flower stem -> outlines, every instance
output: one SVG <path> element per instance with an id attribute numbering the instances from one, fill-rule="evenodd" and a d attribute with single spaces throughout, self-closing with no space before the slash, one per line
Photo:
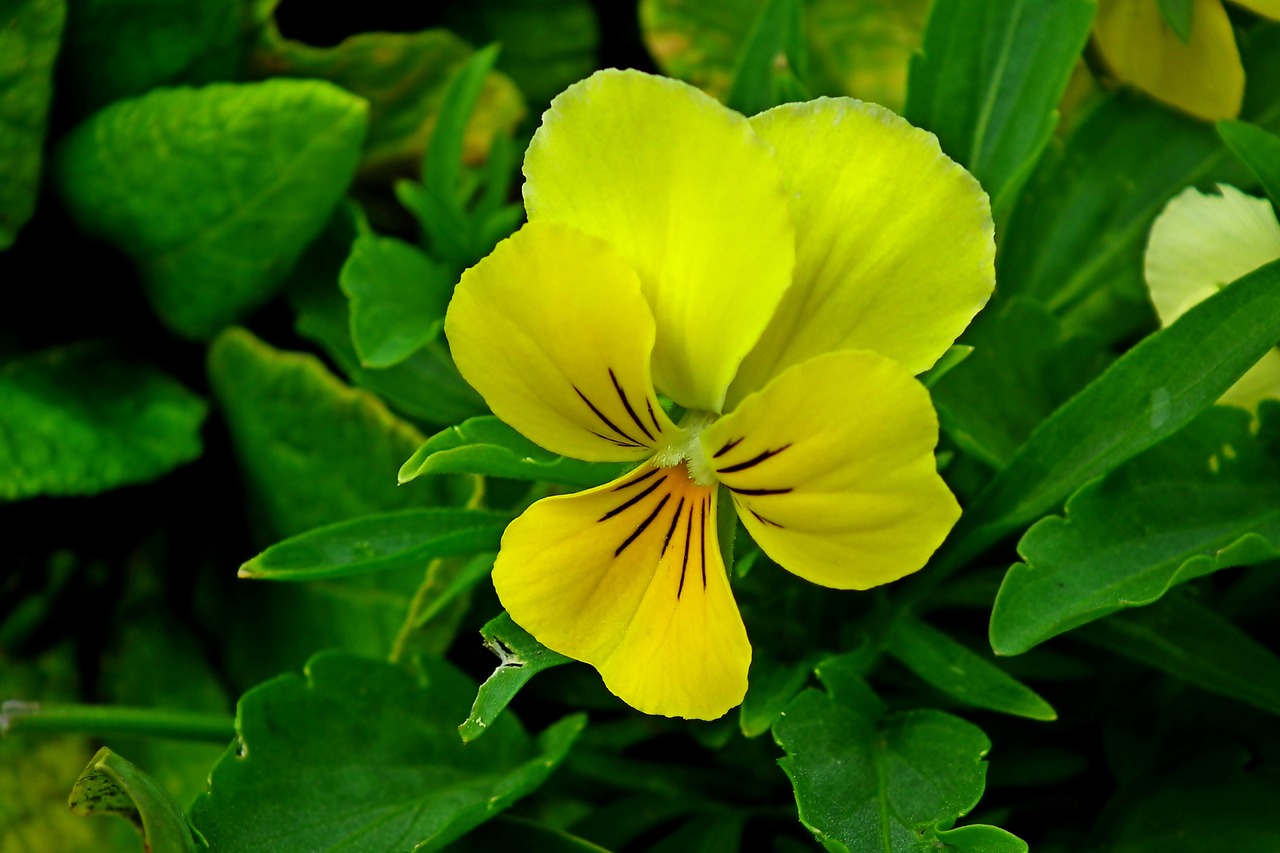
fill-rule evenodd
<path id="1" fill-rule="evenodd" d="M 8 701 L 0 705 L 0 735 L 15 731 L 73 733 L 99 735 L 134 735 L 182 740 L 225 742 L 236 736 L 234 720 L 228 715 L 154 708 L 140 708 L 104 705 L 62 704 L 51 705 L 14 701 Z"/>

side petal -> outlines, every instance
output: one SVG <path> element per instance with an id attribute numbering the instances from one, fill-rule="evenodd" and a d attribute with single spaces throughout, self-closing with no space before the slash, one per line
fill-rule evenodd
<path id="1" fill-rule="evenodd" d="M 534 504 L 507 528 L 492 575 L 497 593 L 511 617 L 547 647 L 595 666 L 612 693 L 644 713 L 714 720 L 742 701 L 751 654 L 743 623 L 731 593 L 717 541 L 715 491 L 692 483 L 684 467 L 658 468 L 646 465 L 614 482 L 580 494 L 548 498 Z"/>
<path id="2" fill-rule="evenodd" d="M 1144 258 L 1145 275 L 1151 298 L 1163 325 L 1169 325 L 1188 309 L 1238 278 L 1280 257 L 1280 225 L 1269 202 L 1243 193 L 1230 185 L 1218 185 L 1218 193 L 1202 193 L 1193 187 L 1186 189 L 1169 202 L 1153 223 Z"/>
<path id="3" fill-rule="evenodd" d="M 1244 91 L 1244 72 L 1230 21 L 1220 0 L 1194 0 L 1190 38 L 1185 44 L 1164 19 L 1155 0 L 1099 0 L 1094 29 L 1094 42 L 1104 62 L 1119 80 L 1132 85 L 1159 100 L 1203 120 L 1212 121 L 1236 117 L 1239 113 Z"/>
<path id="4" fill-rule="evenodd" d="M 483 396 L 495 414 L 531 440 L 553 452 L 588 461 L 644 460 L 676 430 L 654 397 L 649 362 L 654 340 L 654 322 L 635 273 L 603 242 L 562 225 L 528 224 L 498 245 L 491 254 L 463 274 L 446 315 L 445 332 L 461 375 Z"/>
<path id="5" fill-rule="evenodd" d="M 658 325 L 653 370 L 658 387 L 686 408 L 720 411 L 725 391 L 743 357 L 759 337 L 789 283 L 794 259 L 794 234 L 778 167 L 769 146 L 755 136 L 748 121 L 690 85 L 634 71 L 604 70 L 572 86 L 553 100 L 530 144 L 524 163 L 524 198 L 531 221 L 560 221 L 608 241 L 638 273 Z"/>
<path id="6" fill-rule="evenodd" d="M 900 364 L 870 351 L 847 350 L 823 355 L 790 368 L 700 435 L 703 450 L 718 478 L 731 492 L 744 525 L 766 554 L 789 571 L 815 583 L 834 588 L 864 589 L 891 581 L 922 568 L 961 514 L 957 503 L 938 474 L 933 452 L 938 436 L 937 420 L 927 390 Z"/>
<path id="7" fill-rule="evenodd" d="M 865 349 L 887 355 L 917 374 L 934 364 L 987 301 L 995 285 L 993 224 L 988 197 L 975 178 L 941 152 L 936 138 L 882 107 L 847 98 L 824 98 L 806 103 L 783 105 L 752 118 L 752 125 L 776 150 L 790 191 L 798 236 L 795 279 L 764 335 L 744 363 L 730 393 L 731 403 L 760 388 L 788 367 L 824 353 L 845 349 Z"/>

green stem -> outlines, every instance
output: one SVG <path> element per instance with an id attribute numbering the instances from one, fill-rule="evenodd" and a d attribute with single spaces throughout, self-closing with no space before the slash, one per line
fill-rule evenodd
<path id="1" fill-rule="evenodd" d="M 97 735 L 131 735 L 182 740 L 225 742 L 236 737 L 235 721 L 227 715 L 153 708 L 138 708 L 104 705 L 59 704 L 55 705 L 9 701 L 0 706 L 0 733 L 19 731 L 73 733 Z"/>

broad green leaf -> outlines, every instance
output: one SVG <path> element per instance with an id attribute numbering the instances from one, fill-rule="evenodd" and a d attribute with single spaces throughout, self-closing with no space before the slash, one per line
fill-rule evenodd
<path id="1" fill-rule="evenodd" d="M 427 474 L 466 473 L 525 480 L 541 480 L 582 487 L 599 485 L 621 475 L 627 466 L 623 464 L 581 462 L 554 454 L 539 447 L 492 415 L 470 419 L 430 437 L 404 464 L 399 471 L 400 482 L 404 483 Z"/>
<path id="2" fill-rule="evenodd" d="M 392 511 L 465 502 L 462 482 L 446 476 L 412 488 L 397 487 L 394 474 L 401 460 L 423 440 L 419 432 L 392 414 L 372 394 L 347 387 L 310 355 L 277 351 L 242 330 L 229 330 L 214 343 L 209 354 L 209 379 L 227 422 L 247 490 L 248 510 L 260 541 L 268 543 L 341 521 Z M 377 656 L 387 654 L 400 633 L 410 601 L 424 578 L 424 566 L 410 566 L 374 574 L 302 584 L 239 584 L 226 630 L 236 671 L 242 679 L 260 679 L 301 664 L 318 648 L 335 647 Z"/>
<path id="3" fill-rule="evenodd" d="M 965 341 L 973 347 L 974 353 L 936 382 L 930 389 L 944 430 L 963 451 L 997 469 L 1003 467 L 1040 422 L 1102 371 L 1108 359 L 1095 337 L 1070 333 L 1046 309 L 1029 300 L 1015 298 L 980 314 L 966 333 Z"/>
<path id="4" fill-rule="evenodd" d="M 510 519 L 508 515 L 477 509 L 428 508 L 408 510 L 359 518 L 312 530 L 274 545 L 240 567 L 239 577 L 281 581 L 302 581 L 344 577 L 408 567 L 425 567 L 429 560 L 446 556 L 458 556 L 497 549 L 501 535 Z"/>
<path id="5" fill-rule="evenodd" d="M 81 116 L 119 99 L 140 95 L 156 87 L 234 80 L 240 77 L 246 54 L 245 23 L 248 0 L 75 0 L 67 27 L 65 57 L 66 89 Z"/>
<path id="6" fill-rule="evenodd" d="M 504 612 L 485 624 L 481 631 L 484 645 L 499 658 L 499 666 L 479 688 L 468 718 L 457 728 L 463 742 L 472 742 L 491 729 L 496 719 L 519 691 L 536 674 L 548 668 L 572 662 L 570 658 L 548 649 L 512 621 L 507 613 Z"/>
<path id="7" fill-rule="evenodd" d="M 1118 91 L 1086 116 L 1068 138 L 1060 155 L 1043 159 L 1008 222 L 998 260 L 998 279 L 1005 294 L 1024 293 L 1060 310 L 1109 291 L 1125 295 L 1133 303 L 1146 303 L 1142 258 L 1151 224 L 1168 200 L 1188 185 L 1220 181 L 1239 185 L 1246 178 L 1210 127 L 1128 93 Z M 1242 117 L 1268 130 L 1280 130 L 1280 27 L 1255 27 L 1243 49 L 1248 85 Z"/>
<path id="8" fill-rule="evenodd" d="M 1051 138 L 1057 121 L 1057 109 L 1077 60 L 1089 36 L 1095 9 L 1094 0 L 935 0 L 926 29 L 922 51 L 912 59 L 905 116 L 913 123 L 937 134 L 944 151 L 969 169 L 989 193 L 998 220 L 1007 211 Z"/>
<path id="9" fill-rule="evenodd" d="M 90 495 L 120 486 L 152 480 L 201 455 L 200 429 L 208 408 L 204 402 L 167 375 L 147 365 L 124 360 L 99 347 L 82 345 L 23 356 L 0 365 L 0 472 L 0 500 L 13 500 L 39 495 Z"/>
<path id="10" fill-rule="evenodd" d="M 1066 504 L 1066 515 L 1045 518 L 1029 529 L 1018 545 L 1025 564 L 1015 564 L 1006 575 L 993 607 L 990 631 L 992 646 L 1000 654 L 1017 654 L 1067 630 L 1125 608 L 1150 605 L 1177 584 L 1223 569 L 1280 557 L 1280 406 L 1269 403 L 1263 405 L 1264 431 L 1255 436 L 1248 412 L 1230 407 L 1213 407 L 1182 431 L 1103 478 L 1079 489 Z"/>
<path id="11" fill-rule="evenodd" d="M 1091 840 L 1103 844 L 1107 853 L 1226 853 L 1272 853 L 1276 848 L 1275 803 L 1280 801 L 1280 781 L 1273 769 L 1255 767 L 1256 759 L 1240 747 L 1226 746 L 1185 759 L 1153 776 L 1142 778 L 1130 784 L 1109 803 Z"/>
<path id="12" fill-rule="evenodd" d="M 53 71 L 67 9 L 65 0 L 11 0 L 0 7 L 0 251 L 8 248 L 34 212 L 39 188 L 46 123 L 52 93 Z"/>
<path id="13" fill-rule="evenodd" d="M 58 180 L 70 210 L 83 229 L 116 245 L 136 261 L 155 310 L 172 329 L 186 337 L 207 338 L 271 297 L 309 242 L 320 232 L 351 181 L 365 131 L 367 107 L 360 99 L 321 81 L 278 80 L 261 83 L 158 90 L 132 100 L 118 102 L 94 115 L 70 134 L 59 151 Z"/>
<path id="14" fill-rule="evenodd" d="M 1003 829 L 986 825 L 972 825 L 949 830 L 939 831 L 935 834 L 936 842 L 942 849 L 956 853 L 1025 853 L 1029 850 L 1027 843 Z"/>
<path id="15" fill-rule="evenodd" d="M 974 554 L 1058 506 L 1076 490 L 1179 430 L 1213 402 L 1280 339 L 1280 262 L 1274 262 L 1242 278 L 1187 311 L 1172 326 L 1151 335 L 1123 355 L 1099 377 L 1045 420 L 969 507 L 958 528 L 949 561 Z"/>
<path id="16" fill-rule="evenodd" d="M 883 706 L 858 675 L 858 667 L 843 658 L 833 658 L 818 667 L 818 676 L 827 690 L 808 689 L 794 700 L 773 728 L 776 741 L 787 753 L 779 762 L 794 786 L 800 819 L 830 851 L 913 853 L 937 841 L 937 831 L 972 809 L 984 793 L 985 756 L 991 744 L 980 730 L 959 718 L 939 711 L 924 710 L 885 714 Z"/>
<path id="17" fill-rule="evenodd" d="M 153 779 L 117 754 L 103 747 L 89 763 L 71 790 L 69 805 L 72 812 L 81 815 L 117 815 L 133 823 L 142 832 L 145 850 L 196 853 L 196 841 L 184 815 L 168 795 Z"/>
<path id="18" fill-rule="evenodd" d="M 451 271 L 411 245 L 394 238 L 363 234 L 355 242 L 340 275 L 340 284 L 350 303 L 351 339 L 362 365 L 369 368 L 386 368 L 400 363 L 440 335 L 455 279 Z"/>
<path id="19" fill-rule="evenodd" d="M 211 772 L 209 791 L 192 807 L 192 821 L 208 841 L 210 851 L 299 853 L 340 848 L 353 851 L 437 850 L 538 788 L 562 761 L 586 722 L 581 715 L 566 717 L 532 740 L 511 715 L 494 723 L 485 739 L 464 746 L 454 730 L 474 692 L 474 684 L 448 665 L 429 658 L 425 678 L 419 681 L 394 665 L 343 654 L 323 653 L 309 661 L 305 678 L 286 674 L 251 690 L 241 698 L 238 715 L 239 749 L 229 751 Z"/>
<path id="20" fill-rule="evenodd" d="M 541 108 L 568 85 L 587 76 L 599 65 L 596 56 L 600 35 L 595 12 L 589 0 L 479 0 L 463 4 L 449 4 L 443 12 L 443 24 L 473 44 L 501 43 L 503 49 L 496 66 L 510 76 L 524 94 L 531 107 Z"/>
<path id="21" fill-rule="evenodd" d="M 256 12 L 264 29 L 251 57 L 252 72 L 263 77 L 317 78 L 331 82 L 369 101 L 369 132 L 360 166 L 362 177 L 380 179 L 411 172 L 418 166 L 436 124 L 447 84 L 455 72 L 473 55 L 473 49 L 454 34 L 440 28 L 412 33 L 371 32 L 352 35 L 333 47 L 317 47 L 282 37 L 272 15 L 278 0 L 256 0 Z M 467 162 L 482 161 L 495 135 L 509 134 L 527 113 L 522 96 L 509 78 L 493 71 L 486 76 L 479 103 L 467 127 L 464 150 Z"/>
<path id="22" fill-rule="evenodd" d="M 209 379 L 226 418 L 259 521 L 268 537 L 279 539 L 352 518 L 444 502 L 450 480 L 434 480 L 426 490 L 397 488 L 394 475 L 400 461 L 424 440 L 415 428 L 394 416 L 373 395 L 345 386 L 312 356 L 273 349 L 244 330 L 231 329 L 216 339 L 209 353 Z"/>
<path id="23" fill-rule="evenodd" d="M 908 64 L 912 53 L 919 48 L 929 0 L 803 0 L 811 89 L 814 94 L 849 95 L 900 111 L 905 98 Z M 765 0 L 708 0 L 696 4 L 674 0 L 642 0 L 639 10 L 642 35 L 651 55 L 664 73 L 688 81 L 724 100 L 733 82 L 734 70 Z"/>
<path id="24" fill-rule="evenodd" d="M 1189 43 L 1193 21 L 1193 13 L 1194 5 L 1193 0 L 1158 0 L 1158 4 L 1161 14 L 1165 21 L 1184 43 Z"/>
<path id="25" fill-rule="evenodd" d="M 1219 135 L 1237 158 L 1253 173 L 1273 203 L 1280 205 L 1280 137 L 1248 123 L 1236 121 L 1218 122 L 1217 129 Z"/>
<path id="26" fill-rule="evenodd" d="M 804 27 L 805 21 L 802 0 L 765 0 L 735 63 L 733 79 L 726 97 L 726 105 L 746 115 L 752 115 L 789 101 L 804 99 L 808 64 Z"/>
<path id="27" fill-rule="evenodd" d="M 349 302 L 339 288 L 340 271 L 349 256 L 356 233 L 350 210 L 344 206 L 300 261 L 289 280 L 287 292 L 297 312 L 296 326 L 299 334 L 319 345 L 353 383 L 374 392 L 395 409 L 418 420 L 442 426 L 488 412 L 483 400 L 461 377 L 440 340 L 432 341 L 395 366 L 383 369 L 363 368 L 352 341 Z"/>
<path id="28" fill-rule="evenodd" d="M 969 705 L 1038 720 L 1055 720 L 1057 715 L 1052 706 L 1028 687 L 998 667 L 993 662 L 909 614 L 896 619 L 888 636 L 888 652 L 924 681 L 952 698 Z"/>
<path id="29" fill-rule="evenodd" d="M 1230 621 L 1188 595 L 1171 595 L 1155 605 L 1138 612 L 1121 614 L 1091 625 L 1079 632 L 1082 638 L 1109 651 L 1152 667 L 1205 689 L 1246 702 L 1273 714 L 1280 714 L 1280 657 Z"/>

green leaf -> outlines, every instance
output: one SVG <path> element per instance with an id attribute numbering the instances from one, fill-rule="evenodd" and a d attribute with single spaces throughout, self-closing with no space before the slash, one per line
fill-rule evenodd
<path id="1" fill-rule="evenodd" d="M 806 0 L 810 66 L 810 88 L 816 93 L 845 94 L 876 103 L 901 113 L 906 99 L 908 68 L 911 58 L 920 48 L 930 3 L 926 0 L 860 0 L 856 4 L 843 0 Z"/>
<path id="2" fill-rule="evenodd" d="M 488 412 L 483 400 L 461 377 L 440 339 L 430 342 L 400 363 L 386 369 L 369 369 L 362 367 L 351 338 L 349 302 L 339 288 L 340 271 L 349 256 L 356 232 L 350 207 L 345 205 L 331 220 L 325 232 L 305 254 L 289 280 L 288 293 L 298 313 L 297 330 L 299 334 L 319 345 L 353 383 L 376 393 L 394 408 L 418 420 L 440 425 L 455 423 Z"/>
<path id="3" fill-rule="evenodd" d="M 350 256 L 342 269 L 339 282 L 350 303 L 351 339 L 363 367 L 384 368 L 398 364 L 440 335 L 455 280 L 452 271 L 410 245 L 394 238 L 363 234 L 353 244 Z"/>
<path id="4" fill-rule="evenodd" d="M 500 850 L 532 850 L 541 853 L 610 853 L 606 849 L 584 839 L 548 825 L 516 817 L 502 815 L 468 833 L 450 846 L 451 853 L 489 853 Z"/>
<path id="5" fill-rule="evenodd" d="M 186 852 L 193 853 L 197 850 L 196 841 L 184 815 L 156 782 L 132 764 L 106 748 L 102 748 L 93 758 L 77 780 L 70 794 L 69 805 L 72 812 L 81 815 L 107 814 L 120 816 L 134 824 L 142 834 L 146 851 Z"/>
<path id="6" fill-rule="evenodd" d="M 209 790 L 192 808 L 193 823 L 207 837 L 211 851 L 298 853 L 342 847 L 353 850 L 437 850 L 538 788 L 562 761 L 586 722 L 582 715 L 568 717 L 546 729 L 535 743 L 511 716 L 493 723 L 486 739 L 464 746 L 454 730 L 475 688 L 467 678 L 442 662 L 428 658 L 426 678 L 420 681 L 390 664 L 336 653 L 323 653 L 309 661 L 305 678 L 285 674 L 250 691 L 241 698 L 238 716 L 240 749 L 229 751 L 211 772 Z"/>
<path id="7" fill-rule="evenodd" d="M 753 115 L 788 101 L 803 99 L 808 63 L 804 27 L 804 10 L 801 0 L 765 0 L 738 57 L 734 70 L 733 79 L 726 97 L 726 105 L 746 115 Z M 799 97 L 786 97 L 792 93 Z"/>
<path id="8" fill-rule="evenodd" d="M 972 355 L 937 381 L 930 389 L 944 430 L 963 451 L 997 469 L 1003 467 L 1040 422 L 1102 371 L 1109 359 L 1097 339 L 1090 335 L 1069 332 L 1041 305 L 1016 297 L 997 309 L 982 312 L 967 331 L 964 339 L 975 348 Z"/>
<path id="9" fill-rule="evenodd" d="M 1275 803 L 1280 801 L 1280 780 L 1274 771 L 1248 766 L 1256 762 L 1240 747 L 1229 746 L 1185 758 L 1154 776 L 1139 779 L 1127 786 L 1109 803 L 1092 840 L 1103 844 L 1107 853 L 1169 853 L 1174 850 L 1189 853 L 1215 853 L 1220 850 L 1235 853 L 1270 853 L 1276 848 Z"/>
<path id="10" fill-rule="evenodd" d="M 1213 407 L 1185 429 L 1104 478 L 1082 487 L 1066 504 L 1066 516 L 1042 519 L 1023 536 L 1018 551 L 1027 563 L 1011 567 L 994 602 L 990 630 L 992 646 L 1000 654 L 1018 654 L 1058 634 L 1122 609 L 1152 604 L 1175 585 L 1229 567 L 1252 564 L 1280 556 L 1280 440 L 1280 406 L 1269 403 L 1262 408 L 1265 427 L 1255 436 L 1248 412 L 1230 407 Z"/>
<path id="11" fill-rule="evenodd" d="M 75 0 L 67 29 L 64 68 L 68 84 L 65 88 L 81 116 L 119 99 L 137 96 L 155 88 L 238 79 L 246 56 L 245 22 L 248 0 Z"/>
<path id="12" fill-rule="evenodd" d="M 820 666 L 817 673 L 827 690 L 808 689 L 794 700 L 774 727 L 774 737 L 787 754 L 778 761 L 793 783 L 800 819 L 830 851 L 913 853 L 938 840 L 937 832 L 973 808 L 984 793 L 985 756 L 991 744 L 980 730 L 957 717 L 935 710 L 910 711 L 885 715 L 883 705 L 860 678 L 856 664 L 844 658 L 832 658 Z"/>
<path id="13" fill-rule="evenodd" d="M 67 10 L 65 0 L 10 0 L 0 12 L 0 250 L 8 249 L 34 212 L 39 188 L 46 123 L 52 94 L 53 72 Z"/>
<path id="14" fill-rule="evenodd" d="M 1026 853 L 1029 849 L 1027 843 L 1008 832 L 997 827 L 985 825 L 973 825 L 937 832 L 935 837 L 943 849 L 957 853 Z"/>
<path id="15" fill-rule="evenodd" d="M 271 15 L 278 0 L 258 0 L 258 14 L 265 29 L 252 57 L 252 71 L 259 76 L 313 78 L 329 81 L 367 100 L 370 106 L 369 132 L 360 165 L 361 177 L 385 181 L 388 177 L 409 173 L 416 169 L 440 116 L 445 90 L 451 78 L 475 54 L 471 46 L 442 28 L 412 33 L 371 32 L 354 34 L 332 47 L 316 47 L 282 37 Z M 495 135 L 509 135 L 527 112 L 518 88 L 503 74 L 492 72 L 486 74 L 478 105 L 467 126 L 463 156 L 469 163 L 482 161 Z"/>
<path id="16" fill-rule="evenodd" d="M 399 479 L 402 484 L 427 474 L 466 473 L 525 480 L 540 480 L 581 487 L 595 486 L 609 481 L 622 474 L 628 466 L 623 463 L 589 463 L 562 457 L 541 448 L 492 415 L 472 419 L 433 435 L 400 468 Z"/>
<path id="17" fill-rule="evenodd" d="M 425 151 L 421 169 L 423 186 L 444 204 L 448 211 L 457 215 L 462 214 L 462 201 L 459 183 L 466 128 L 479 100 L 486 76 L 490 73 L 499 53 L 498 45 L 492 45 L 475 53 L 452 75 L 445 90 L 435 126 Z"/>
<path id="18" fill-rule="evenodd" d="M 1280 265 L 1277 261 L 1248 274 L 1186 312 L 1173 325 L 1146 338 L 1123 355 L 1098 378 L 1039 425 L 1006 466 L 966 510 L 950 560 L 973 554 L 1058 506 L 1072 492 L 1179 430 L 1214 401 L 1280 339 Z"/>
<path id="19" fill-rule="evenodd" d="M 1182 42 L 1186 43 L 1190 41 L 1194 5 L 1192 0 L 1157 0 L 1162 17 Z"/>
<path id="20" fill-rule="evenodd" d="M 1209 126 L 1124 91 L 1113 94 L 1082 120 L 1058 157 L 1045 157 L 1010 217 L 1000 249 L 997 277 L 1005 294 L 1021 293 L 1035 298 L 1061 311 L 1100 293 L 1115 292 L 1148 310 L 1142 258 L 1151 224 L 1170 198 L 1189 185 L 1220 181 L 1239 185 L 1246 177 Z M 1280 33 L 1274 28 L 1251 40 L 1244 60 L 1250 85 L 1243 114 L 1257 125 L 1275 130 L 1280 118 Z"/>
<path id="21" fill-rule="evenodd" d="M 173 330 L 187 337 L 208 338 L 272 296 L 297 258 L 322 228 L 352 179 L 366 123 L 366 106 L 362 100 L 323 82 L 278 80 L 255 84 L 216 84 L 200 89 L 161 90 L 105 108 L 72 132 L 59 150 L 57 178 L 71 211 L 83 229 L 118 246 L 135 260 L 156 311 Z"/>
<path id="22" fill-rule="evenodd" d="M 919 376 L 920 382 L 932 390 L 940 380 L 968 358 L 973 353 L 974 347 L 967 345 L 952 345 L 933 366 Z"/>
<path id="23" fill-rule="evenodd" d="M 497 550 L 502 533 L 510 519 L 508 515 L 477 509 L 430 508 L 405 510 L 355 519 L 312 530 L 274 545 L 240 567 L 239 577 L 281 581 L 301 581 L 345 577 L 412 566 L 424 567 L 429 560 L 440 557 L 465 555 L 483 551 Z"/>
<path id="24" fill-rule="evenodd" d="M 448 479 L 434 481 L 427 492 L 397 488 L 394 475 L 400 461 L 423 441 L 418 431 L 393 415 L 373 395 L 344 386 L 312 356 L 275 350 L 243 330 L 231 329 L 218 338 L 209 352 L 210 383 L 224 412 L 259 521 L 269 538 L 279 539 L 352 518 L 447 501 Z"/>
<path id="25" fill-rule="evenodd" d="M 502 43 L 502 52 L 496 66 L 511 77 L 534 107 L 544 106 L 557 94 L 572 83 L 585 77 L 599 66 L 596 56 L 600 35 L 595 12 L 588 0 L 478 0 L 465 4 L 449 4 L 443 11 L 443 25 L 474 44 Z"/>
<path id="26" fill-rule="evenodd" d="M 505 611 L 484 625 L 481 631 L 485 646 L 500 658 L 499 666 L 479 688 L 469 716 L 458 728 L 462 741 L 470 743 L 491 729 L 495 720 L 515 696 L 534 675 L 548 668 L 572 662 L 572 659 L 546 648 L 521 627 L 514 623 Z"/>
<path id="27" fill-rule="evenodd" d="M 1051 137 L 1057 121 L 1056 110 L 1091 29 L 1096 4 L 1091 0 L 936 0 L 926 27 L 922 51 L 912 60 L 905 116 L 914 124 L 937 133 L 943 150 L 969 169 L 989 193 L 998 219 L 1007 212 Z"/>
<path id="28" fill-rule="evenodd" d="M 1237 121 L 1222 121 L 1216 125 L 1219 135 L 1237 158 L 1253 173 L 1274 204 L 1280 205 L 1280 137 L 1248 123 Z"/>
<path id="29" fill-rule="evenodd" d="M 82 345 L 26 355 L 0 365 L 0 483 L 0 499 L 13 500 L 39 495 L 88 495 L 129 484 L 150 481 L 201 455 L 200 428 L 207 412 L 206 404 L 170 377 L 149 366 L 117 358 L 100 347 Z"/>
<path id="30" fill-rule="evenodd" d="M 1108 652 L 1126 657 L 1213 692 L 1240 700 L 1274 714 L 1280 714 L 1280 657 L 1227 619 L 1188 595 L 1171 595 L 1155 605 L 1138 612 L 1121 614 L 1087 627 L 1078 634 L 1088 642 L 1104 647 Z"/>
<path id="31" fill-rule="evenodd" d="M 1055 720 L 1057 715 L 1052 706 L 1028 687 L 1002 670 L 991 661 L 914 617 L 904 615 L 895 620 L 888 637 L 888 651 L 921 679 L 952 698 L 969 705 L 1038 720 Z"/>
<path id="32" fill-rule="evenodd" d="M 812 659 L 790 664 L 778 662 L 757 649 L 753 651 L 746 694 L 739 710 L 739 725 L 744 737 L 753 738 L 766 733 L 782 715 L 787 706 L 808 683 L 816 661 Z"/>

